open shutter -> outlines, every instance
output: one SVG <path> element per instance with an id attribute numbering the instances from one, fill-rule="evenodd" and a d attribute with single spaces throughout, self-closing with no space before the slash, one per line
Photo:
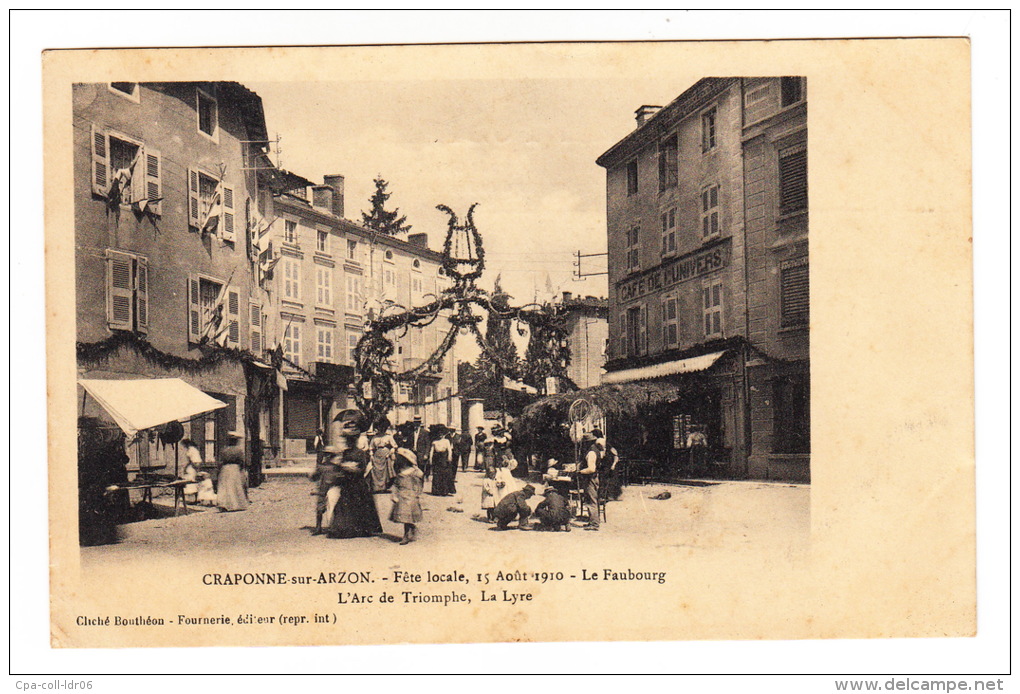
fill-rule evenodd
<path id="1" fill-rule="evenodd" d="M 188 338 L 190 343 L 199 343 L 201 336 L 201 327 L 200 284 L 199 279 L 197 275 L 191 274 L 188 281 Z"/>
<path id="2" fill-rule="evenodd" d="M 135 295 L 136 327 L 138 331 L 143 333 L 147 332 L 148 324 L 148 280 L 147 259 L 138 256 L 135 261 L 136 270 L 135 277 Z"/>
<path id="3" fill-rule="evenodd" d="M 221 239 L 233 243 L 236 239 L 234 226 L 235 222 L 234 197 L 233 189 L 224 185 L 222 188 L 222 201 L 220 226 L 221 230 Z"/>
<path id="4" fill-rule="evenodd" d="M 103 196 L 108 195 L 110 184 L 109 139 L 107 134 L 93 124 L 91 131 L 91 138 L 92 188 L 94 193 Z"/>
<path id="5" fill-rule="evenodd" d="M 640 312 L 639 333 L 638 340 L 639 344 L 638 348 L 640 354 L 646 354 L 648 350 L 647 319 L 647 305 L 643 305 Z"/>
<path id="6" fill-rule="evenodd" d="M 236 348 L 240 348 L 240 294 L 236 287 L 229 287 L 227 294 L 227 319 L 228 323 L 227 332 L 227 344 L 232 347 Z"/>
<path id="7" fill-rule="evenodd" d="M 137 199 L 148 200 L 146 209 L 157 215 L 161 214 L 161 205 L 159 201 L 162 197 L 161 175 L 162 171 L 161 155 L 159 151 L 146 147 L 143 154 L 144 166 L 143 175 L 139 178 L 144 181 L 144 189 L 142 197 Z"/>
<path id="8" fill-rule="evenodd" d="M 263 331 L 262 322 L 261 305 L 253 302 L 249 304 L 250 314 L 250 351 L 256 355 L 261 355 L 263 351 Z"/>
<path id="9" fill-rule="evenodd" d="M 188 214 L 189 226 L 199 229 L 200 225 L 200 209 L 199 186 L 199 175 L 197 171 L 192 169 L 188 169 Z"/>
<path id="10" fill-rule="evenodd" d="M 107 316 L 109 328 L 116 330 L 131 330 L 133 326 L 133 316 L 134 280 L 132 268 L 134 258 L 128 254 L 110 250 L 108 254 L 107 275 Z"/>

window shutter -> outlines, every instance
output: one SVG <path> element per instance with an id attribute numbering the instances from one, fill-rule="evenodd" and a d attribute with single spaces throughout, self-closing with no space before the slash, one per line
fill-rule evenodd
<path id="1" fill-rule="evenodd" d="M 136 268 L 135 283 L 135 292 L 136 322 L 138 331 L 143 333 L 147 332 L 148 324 L 148 282 L 147 259 L 138 256 L 135 261 Z"/>
<path id="2" fill-rule="evenodd" d="M 108 254 L 107 289 L 107 315 L 109 328 L 116 330 L 129 330 L 133 328 L 134 279 L 132 269 L 132 255 L 110 250 Z"/>
<path id="3" fill-rule="evenodd" d="M 783 327 L 803 324 L 809 321 L 809 279 L 808 266 L 806 260 L 799 260 L 785 265 L 781 270 L 781 323 Z"/>
<path id="4" fill-rule="evenodd" d="M 157 215 L 161 214 L 161 203 L 162 193 L 161 176 L 162 170 L 161 155 L 159 151 L 146 147 L 142 155 L 144 162 L 144 175 L 137 178 L 144 181 L 144 191 L 139 200 L 148 200 L 147 209 Z"/>
<path id="5" fill-rule="evenodd" d="M 199 279 L 196 275 L 190 274 L 188 284 L 188 336 L 189 342 L 198 343 L 201 338 L 201 317 L 200 294 L 200 284 Z"/>
<path id="6" fill-rule="evenodd" d="M 648 310 L 646 305 L 641 306 L 640 316 L 638 342 L 638 350 L 640 354 L 646 354 L 648 350 L 647 319 Z"/>
<path id="7" fill-rule="evenodd" d="M 234 217 L 235 217 L 233 189 L 222 185 L 221 232 L 221 236 L 222 240 L 234 243 L 235 239 Z"/>
<path id="8" fill-rule="evenodd" d="M 94 193 L 104 197 L 108 194 L 110 185 L 109 138 L 106 133 L 93 124 L 91 130 L 91 136 L 92 188 Z"/>
<path id="9" fill-rule="evenodd" d="M 227 341 L 230 346 L 237 348 L 240 346 L 240 295 L 236 287 L 229 287 L 227 294 L 227 318 L 228 322 Z"/>
<path id="10" fill-rule="evenodd" d="M 250 303 L 250 351 L 259 356 L 263 351 L 263 331 L 262 322 L 261 305 L 254 303 Z"/>
<path id="11" fill-rule="evenodd" d="M 197 171 L 192 169 L 188 169 L 188 218 L 190 226 L 198 229 L 200 225 L 199 175 Z"/>
<path id="12" fill-rule="evenodd" d="M 807 154 L 805 148 L 801 147 L 792 151 L 782 153 L 779 160 L 780 178 L 780 213 L 784 214 L 807 208 Z"/>

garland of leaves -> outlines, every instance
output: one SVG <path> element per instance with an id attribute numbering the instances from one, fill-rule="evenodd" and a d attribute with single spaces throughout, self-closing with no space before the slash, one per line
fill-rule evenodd
<path id="1" fill-rule="evenodd" d="M 569 349 L 566 343 L 565 318 L 552 307 L 531 304 L 521 307 L 497 307 L 488 293 L 474 285 L 484 269 L 484 248 L 481 236 L 473 222 L 474 203 L 468 210 L 466 225 L 459 225 L 457 215 L 447 206 L 438 204 L 437 209 L 449 214 L 448 230 L 444 244 L 442 266 L 454 281 L 454 285 L 428 304 L 379 317 L 371 321 L 355 348 L 354 356 L 356 365 L 355 400 L 360 410 L 371 419 L 387 414 L 396 404 L 393 397 L 393 382 L 414 381 L 439 363 L 451 349 L 461 328 L 471 333 L 483 352 L 496 366 L 499 373 L 515 380 L 529 376 L 537 378 L 547 375 L 562 375 L 569 361 Z M 433 353 L 416 367 L 397 372 L 387 365 L 396 347 L 386 334 L 399 330 L 401 338 L 410 328 L 425 327 L 435 321 L 443 310 L 457 309 L 449 317 L 452 327 Z M 543 355 L 543 359 L 525 365 L 507 360 L 487 343 L 478 326 L 483 319 L 470 310 L 476 305 L 490 315 L 524 322 L 532 329 L 529 350 Z M 452 246 L 454 235 L 459 232 L 468 232 L 476 249 L 475 258 L 455 258 Z M 463 264 L 472 267 L 467 273 L 459 270 Z"/>

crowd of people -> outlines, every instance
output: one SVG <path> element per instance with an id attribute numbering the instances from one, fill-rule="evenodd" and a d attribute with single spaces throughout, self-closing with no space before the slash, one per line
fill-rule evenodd
<path id="1" fill-rule="evenodd" d="M 385 416 L 370 424 L 358 410 L 348 408 L 334 418 L 333 439 L 328 445 L 322 430 L 315 438 L 316 464 L 309 478 L 315 483 L 315 523 L 311 534 L 340 539 L 381 535 L 380 509 L 386 506 L 376 495 L 390 495 L 389 521 L 403 525 L 402 545 L 415 541 L 422 518 L 421 496 L 426 492 L 439 498 L 457 495 L 457 473 L 472 470 L 485 474 L 481 484 L 480 519 L 506 531 L 513 522 L 521 530 L 570 531 L 575 516 L 570 496 L 578 497 L 586 518 L 583 529 L 598 531 L 605 499 L 619 496 L 619 484 L 615 472 L 617 457 L 598 428 L 583 435 L 575 463 L 549 457 L 542 479 L 542 499 L 533 509 L 529 502 L 536 494 L 536 487 L 515 474 L 520 465 L 514 454 L 512 431 L 498 423 L 488 431 L 480 425 L 474 435 L 437 424 L 425 428 L 418 419 L 393 427 Z M 216 505 L 223 511 L 238 511 L 249 507 L 242 440 L 239 432 L 229 432 L 229 446 L 222 452 L 215 492 L 207 474 L 200 472 L 201 458 L 197 444 L 183 440 L 187 461 L 183 476 L 189 483 L 184 490 L 189 499 Z"/>

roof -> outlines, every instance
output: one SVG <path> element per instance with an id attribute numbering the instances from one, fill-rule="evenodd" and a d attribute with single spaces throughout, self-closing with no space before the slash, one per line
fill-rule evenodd
<path id="1" fill-rule="evenodd" d="M 660 110 L 643 124 L 615 144 L 595 160 L 598 165 L 607 168 L 618 166 L 623 160 L 632 156 L 646 146 L 657 142 L 671 128 L 678 122 L 700 108 L 708 101 L 735 83 L 738 78 L 730 77 L 708 77 L 701 79 Z"/>
<path id="2" fill-rule="evenodd" d="M 227 405 L 178 378 L 161 379 L 100 380 L 86 379 L 77 381 L 104 409 L 129 438 L 133 437 L 137 432 L 170 422 L 189 419 L 197 415 L 223 408 Z"/>

